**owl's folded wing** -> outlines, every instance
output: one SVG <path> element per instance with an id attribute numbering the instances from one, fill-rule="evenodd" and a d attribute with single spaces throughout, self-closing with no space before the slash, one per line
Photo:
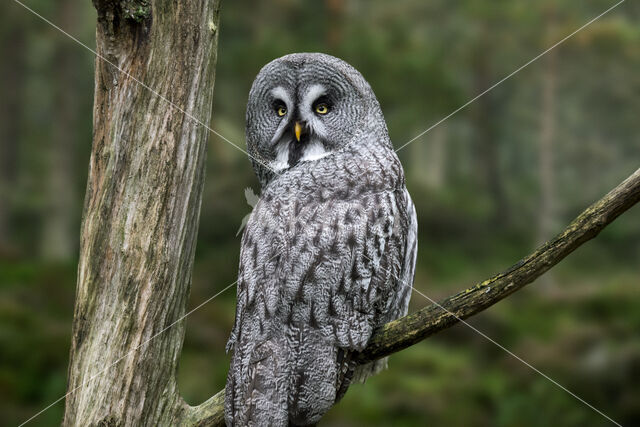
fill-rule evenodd
<path id="1" fill-rule="evenodd" d="M 356 367 L 351 359 L 352 352 L 364 349 L 375 327 L 395 317 L 405 309 L 409 290 L 399 279 L 404 274 L 407 231 L 406 190 L 362 194 L 356 198 L 332 199 L 291 207 L 286 211 L 274 203 L 259 203 L 250 220 L 243 238 L 238 286 L 236 321 L 228 346 L 235 348 L 229 380 L 239 405 L 249 390 L 259 390 L 264 394 L 285 386 L 299 391 L 294 395 L 302 397 L 309 384 L 332 386 L 337 390 L 331 399 L 339 399 L 346 390 Z M 254 370 L 269 365 L 272 372 L 267 378 L 294 378 L 286 381 L 265 382 Z M 250 383 L 232 385 L 243 378 Z M 277 367 L 286 370 L 279 374 L 274 371 Z M 273 359 L 279 363 L 268 364 Z M 285 372 L 295 372 L 293 377 Z"/>
<path id="2" fill-rule="evenodd" d="M 355 199 L 343 200 L 331 200 L 301 209 L 289 230 L 287 261 L 280 264 L 278 282 L 282 289 L 278 300 L 287 316 L 287 322 L 293 325 L 302 324 L 321 332 L 321 336 L 339 347 L 351 350 L 361 350 L 389 307 L 395 288 L 394 276 L 397 277 L 401 266 L 398 242 L 392 235 L 398 220 L 397 191 L 383 191 L 375 193 L 364 194 Z"/>

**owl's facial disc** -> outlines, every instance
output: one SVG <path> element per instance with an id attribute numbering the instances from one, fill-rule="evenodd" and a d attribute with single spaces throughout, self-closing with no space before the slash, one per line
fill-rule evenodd
<path id="1" fill-rule="evenodd" d="M 250 90 L 247 108 L 246 122 L 247 150 L 252 158 L 252 163 L 263 188 L 275 177 L 292 168 L 302 171 L 311 167 L 313 162 L 324 163 L 323 158 L 342 155 L 354 140 L 363 143 L 361 138 L 375 124 L 380 122 L 381 112 L 372 90 L 359 72 L 342 60 L 321 53 L 301 53 L 289 55 L 273 60 L 261 69 Z M 372 143 L 376 143 L 376 138 L 370 138 Z"/>
<path id="2" fill-rule="evenodd" d="M 292 96 L 281 86 L 273 88 L 270 92 L 273 97 L 274 109 L 281 122 L 277 129 L 271 142 L 274 146 L 275 158 L 271 165 L 275 170 L 282 170 L 290 168 L 301 162 L 317 160 L 330 154 L 329 146 L 326 142 L 326 127 L 323 120 L 331 113 L 331 103 L 324 86 L 315 84 Z M 294 102 L 300 98 L 301 102 Z"/>

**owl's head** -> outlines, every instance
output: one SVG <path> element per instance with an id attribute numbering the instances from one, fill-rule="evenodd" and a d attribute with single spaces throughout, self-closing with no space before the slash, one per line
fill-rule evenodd
<path id="1" fill-rule="evenodd" d="M 253 83 L 249 96 L 246 119 L 247 152 L 253 157 L 254 168 L 264 188 L 275 173 L 279 174 L 306 162 L 313 162 L 332 154 L 348 145 L 362 126 L 363 120 L 373 112 L 379 113 L 379 105 L 370 86 L 358 71 L 342 60 L 325 54 L 315 53 L 297 53 L 278 58 L 263 67 Z"/>

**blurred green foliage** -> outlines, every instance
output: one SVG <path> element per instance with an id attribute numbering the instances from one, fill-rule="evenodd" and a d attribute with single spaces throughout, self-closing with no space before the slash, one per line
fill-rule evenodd
<path id="1" fill-rule="evenodd" d="M 419 214 L 420 242 L 416 287 L 434 299 L 444 297 L 508 266 L 558 230 L 577 213 L 637 168 L 640 162 L 640 25 L 640 5 L 626 2 L 399 152 Z M 0 19 L 0 424 L 17 425 L 64 394 L 73 305 L 78 233 L 91 139 L 94 56 L 13 2 L 3 4 Z M 321 51 L 341 57 L 363 72 L 379 98 L 397 148 L 612 5 L 613 1 L 443 1 L 286 0 L 258 1 L 240 0 L 223 4 L 212 128 L 242 146 L 246 97 L 258 69 L 273 58 L 296 51 Z M 472 325 L 623 425 L 640 425 L 640 270 L 640 211 L 637 206 L 542 279 L 469 321 Z M 463 324 L 391 357 L 389 370 L 352 389 L 324 420 L 323 425 L 607 426 L 607 420 Z M 259 189 L 246 157 L 212 134 L 191 300 L 192 308 L 235 280 L 239 248 L 238 226 L 249 210 L 243 188 Z M 179 375 L 180 388 L 188 403 L 197 404 L 224 387 L 228 359 L 223 348 L 233 320 L 234 293 L 231 289 L 189 316 Z M 92 47 L 94 43 L 95 14 L 90 2 L 32 0 L 27 4 Z M 34 420 L 32 425 L 56 425 L 62 417 L 62 401 Z M 415 293 L 412 310 L 428 303 Z"/>

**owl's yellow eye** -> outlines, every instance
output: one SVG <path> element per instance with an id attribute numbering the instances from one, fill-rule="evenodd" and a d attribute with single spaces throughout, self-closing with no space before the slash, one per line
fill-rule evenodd
<path id="1" fill-rule="evenodd" d="M 328 104 L 319 104 L 315 107 L 315 111 L 318 115 L 319 114 L 323 115 L 328 113 L 329 109 L 327 105 Z"/>
<path id="2" fill-rule="evenodd" d="M 276 108 L 277 115 L 280 117 L 283 117 L 286 113 L 287 112 L 286 107 L 282 106 L 280 106 Z"/>

